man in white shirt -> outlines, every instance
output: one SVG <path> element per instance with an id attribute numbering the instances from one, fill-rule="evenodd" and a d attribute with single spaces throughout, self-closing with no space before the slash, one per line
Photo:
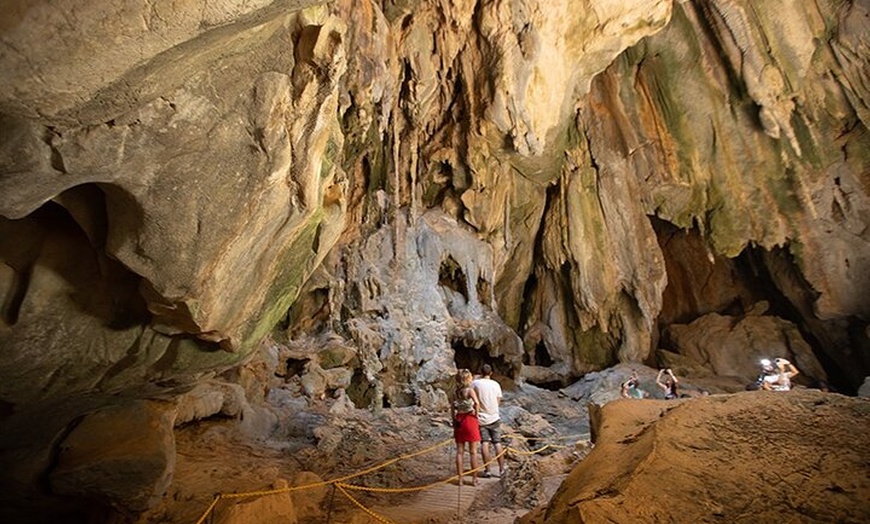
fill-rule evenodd
<path id="1" fill-rule="evenodd" d="M 478 395 L 480 406 L 478 417 L 482 442 L 481 448 L 486 471 L 481 476 L 485 478 L 491 476 L 490 467 L 491 453 L 489 444 L 492 443 L 499 468 L 499 476 L 503 476 L 506 470 L 501 442 L 499 404 L 502 398 L 502 390 L 498 382 L 492 379 L 492 367 L 486 363 L 482 368 L 481 377 L 474 380 L 472 386 Z"/>

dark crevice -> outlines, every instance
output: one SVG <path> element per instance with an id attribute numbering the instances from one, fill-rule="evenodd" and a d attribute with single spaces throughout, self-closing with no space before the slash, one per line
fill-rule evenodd
<path id="1" fill-rule="evenodd" d="M 828 375 L 828 382 L 834 390 L 846 393 L 854 393 L 856 386 L 855 381 L 850 379 L 850 373 L 832 356 L 832 352 L 850 353 L 850 347 L 832 347 L 832 341 L 822 340 L 820 336 L 827 338 L 825 323 L 817 319 L 814 315 L 812 305 L 819 295 L 800 273 L 795 261 L 786 247 L 768 251 L 759 247 L 749 246 L 734 261 L 739 266 L 744 267 L 756 277 L 754 284 L 761 292 L 770 305 L 768 314 L 787 320 L 795 325 L 804 339 L 811 347 L 815 356 Z M 771 257 L 780 259 L 779 267 L 788 267 L 791 271 L 787 278 L 801 289 L 803 296 L 794 298 L 802 303 L 795 303 L 786 296 L 778 286 L 775 279 L 768 268 L 768 261 Z M 856 367 L 864 370 L 858 373 L 863 377 L 869 370 L 867 361 L 855 361 L 853 354 L 852 362 Z M 854 318 L 848 324 L 855 325 Z M 850 339 L 850 345 L 857 341 Z"/>
<path id="2" fill-rule="evenodd" d="M 543 249 L 545 229 L 544 225 L 545 219 L 552 211 L 553 203 L 560 193 L 560 186 L 556 184 L 547 188 L 544 209 L 541 216 L 541 222 L 534 240 L 533 247 L 532 261 L 536 264 L 532 268 L 524 285 L 522 296 L 518 327 L 518 331 L 521 337 L 526 334 L 521 331 L 529 326 L 530 319 L 538 317 L 538 307 L 536 296 L 539 283 L 538 272 L 548 271 L 543 262 L 544 260 Z"/>
<path id="3" fill-rule="evenodd" d="M 486 280 L 482 278 L 478 278 L 477 285 L 477 292 L 478 298 L 481 303 L 486 306 L 491 307 L 491 301 L 492 287 L 490 283 Z"/>
<path id="4" fill-rule="evenodd" d="M 6 301 L 2 305 L 2 316 L 3 320 L 7 326 L 13 326 L 18 322 L 20 311 L 25 298 L 30 281 L 31 273 L 31 268 L 27 267 L 20 271 L 14 271 L 13 280 L 11 286 L 11 290 L 7 295 Z"/>
<path id="5" fill-rule="evenodd" d="M 300 295 L 290 308 L 287 314 L 277 327 L 288 334 L 292 338 L 304 333 L 313 334 L 321 332 L 329 326 L 329 320 L 332 313 L 329 297 L 330 291 L 328 287 L 316 287 L 308 290 Z"/>
<path id="6" fill-rule="evenodd" d="M 286 379 L 298 376 L 302 376 L 311 360 L 306 358 L 300 359 L 290 358 L 285 361 L 285 370 L 283 375 L 279 375 Z"/>
<path id="7" fill-rule="evenodd" d="M 557 363 L 551 356 L 551 350 L 547 346 L 546 339 L 537 334 L 532 336 L 527 330 L 542 322 L 546 322 L 540 309 L 538 288 L 545 279 L 553 279 L 560 295 L 560 306 L 563 310 L 566 324 L 572 326 L 580 326 L 580 320 L 577 316 L 572 280 L 573 266 L 570 261 L 565 261 L 559 268 L 552 268 L 546 265 L 544 253 L 545 219 L 553 213 L 563 213 L 562 209 L 554 209 L 560 201 L 561 188 L 558 183 L 547 188 L 545 204 L 540 227 L 535 238 L 532 259 L 536 264 L 524 284 L 522 304 L 518 326 L 518 330 L 526 345 L 523 357 L 523 364 L 544 367 L 550 367 Z M 567 373 L 560 373 L 561 380 L 550 383 L 534 383 L 539 387 L 556 390 L 564 387 L 577 377 L 569 370 Z M 575 332 L 571 346 L 580 342 Z M 582 353 L 583 347 L 576 347 L 574 351 Z"/>
<path id="8" fill-rule="evenodd" d="M 200 418 L 195 418 L 177 425 L 175 428 L 177 430 L 188 427 L 195 427 L 209 422 L 214 423 L 219 423 L 229 421 L 241 421 L 244 417 L 244 411 L 240 411 L 238 414 L 232 415 L 220 411 Z"/>
<path id="9" fill-rule="evenodd" d="M 546 346 L 543 341 L 539 341 L 534 350 L 534 365 L 548 367 L 555 363 L 551 357 L 549 352 Z"/>
<path id="10" fill-rule="evenodd" d="M 46 135 L 44 139 L 45 143 L 50 147 L 50 164 L 52 168 L 62 173 L 66 173 L 66 170 L 62 155 L 54 143 L 56 139 L 61 137 L 60 133 L 53 128 L 49 127 Z"/>
<path id="11" fill-rule="evenodd" d="M 577 379 L 574 377 L 564 377 L 563 379 L 546 382 L 536 383 L 534 385 L 539 388 L 551 391 L 558 391 L 564 388 L 573 383 Z"/>
<path id="12" fill-rule="evenodd" d="M 346 393 L 348 397 L 353 403 L 356 408 L 361 409 L 367 409 L 372 407 L 378 394 L 374 384 L 370 382 L 362 370 L 356 370 L 351 378 L 350 385 L 346 388 Z M 386 402 L 385 398 L 382 403 Z"/>
<path id="13" fill-rule="evenodd" d="M 48 461 L 48 467 L 45 468 L 42 474 L 38 477 L 37 482 L 43 492 L 49 494 L 53 492 L 49 476 L 52 471 L 56 469 L 59 463 L 60 453 L 60 448 L 56 445 L 50 449 L 50 455 Z M 86 418 L 83 414 L 70 421 L 62 430 L 55 440 L 56 443 L 64 442 L 81 423 Z"/>
<path id="14" fill-rule="evenodd" d="M 441 266 L 439 270 L 439 286 L 450 289 L 462 295 L 467 302 L 469 298 L 468 285 L 467 279 L 463 270 L 456 261 L 449 256 L 441 262 Z"/>
<path id="15" fill-rule="evenodd" d="M 493 370 L 493 378 L 499 380 L 504 387 L 506 382 L 510 382 L 516 377 L 513 377 L 513 368 L 501 355 L 495 356 L 491 356 L 489 342 L 482 342 L 476 346 L 469 346 L 461 340 L 453 340 L 452 347 L 454 351 L 454 363 L 458 369 L 468 369 L 475 375 L 481 373 L 484 364 L 489 364 Z"/>
<path id="16" fill-rule="evenodd" d="M 699 228 L 685 230 L 652 216 L 651 221 L 664 257 L 668 278 L 659 319 L 659 347 L 664 350 L 677 351 L 667 336 L 667 329 L 672 324 L 687 324 L 707 314 L 716 313 L 737 319 L 747 314 L 763 302 L 767 303 L 765 315 L 780 318 L 794 324 L 827 374 L 831 388 L 844 392 L 852 392 L 856 387 L 856 378 L 843 368 L 844 363 L 855 359 L 840 356 L 849 354 L 849 348 L 843 345 L 853 346 L 862 339 L 841 332 L 843 328 L 816 318 L 813 306 L 819 295 L 803 277 L 787 246 L 770 251 L 754 245 L 747 246 L 737 257 L 730 259 L 712 254 Z M 868 362 L 857 362 L 858 366 L 867 371 Z M 853 325 L 856 320 L 850 319 L 848 325 Z"/>
<path id="17" fill-rule="evenodd" d="M 533 298 L 535 295 L 538 285 L 538 280 L 534 271 L 529 274 L 529 275 L 524 284 L 524 288 L 522 294 L 521 308 L 519 320 L 519 325 L 521 329 L 527 326 L 529 318 L 533 318 L 535 306 Z M 524 333 L 520 333 L 521 337 Z"/>

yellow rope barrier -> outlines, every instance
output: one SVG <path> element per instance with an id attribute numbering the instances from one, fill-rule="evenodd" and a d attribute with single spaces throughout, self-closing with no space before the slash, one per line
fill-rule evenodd
<path id="1" fill-rule="evenodd" d="M 587 440 L 590 435 L 589 433 L 582 433 L 570 435 L 561 436 L 543 437 L 529 437 L 518 434 L 512 433 L 510 434 L 505 434 L 505 437 L 518 440 L 527 440 L 525 441 L 533 440 L 537 441 L 548 440 L 565 440 L 574 439 Z"/>
<path id="2" fill-rule="evenodd" d="M 378 514 L 366 507 L 357 500 L 347 492 L 344 488 L 342 483 L 336 483 L 335 486 L 350 500 L 363 511 L 376 520 L 385 524 L 394 524 L 393 522 Z"/>
<path id="3" fill-rule="evenodd" d="M 447 439 L 428 448 L 394 458 L 361 471 L 334 479 L 298 486 L 287 487 L 268 490 L 262 490 L 236 493 L 222 494 L 218 494 L 203 514 L 197 521 L 196 524 L 202 524 L 207 517 L 213 510 L 219 500 L 224 499 L 263 496 L 290 492 L 336 484 L 376 471 L 394 463 L 428 453 L 447 445 L 453 441 L 453 439 Z"/>
<path id="4" fill-rule="evenodd" d="M 563 447 L 565 446 L 557 446 L 549 444 L 542 447 L 532 450 L 521 450 L 514 448 L 507 448 L 514 453 L 521 455 L 532 455 L 543 452 L 545 450 L 550 448 Z"/>
<path id="5" fill-rule="evenodd" d="M 358 491 L 388 493 L 396 493 L 420 491 L 439 485 L 448 483 L 454 480 L 458 479 L 458 475 L 453 475 L 455 476 L 425 485 L 401 488 L 388 488 L 365 486 L 353 484 L 339 483 L 342 487 Z"/>
<path id="6" fill-rule="evenodd" d="M 196 524 L 201 524 L 205 519 L 209 515 L 216 505 L 221 498 L 221 494 L 217 494 L 212 502 L 197 522 Z"/>
<path id="7" fill-rule="evenodd" d="M 400 488 L 383 488 L 357 485 L 353 484 L 341 483 L 343 487 L 359 491 L 389 493 L 396 493 L 422 491 L 429 488 L 459 480 L 459 474 L 425 485 Z M 478 472 L 490 465 L 506 454 L 509 448 L 504 448 L 502 452 L 480 466 L 472 470 L 464 471 L 463 476 Z"/>
<path id="8" fill-rule="evenodd" d="M 451 443 L 454 439 L 449 439 L 419 451 L 399 456 L 358 472 L 333 479 L 304 485 L 265 490 L 223 494 L 218 494 L 195 524 L 202 524 L 221 499 L 226 499 L 261 496 L 297 491 L 331 485 L 336 486 L 350 500 L 373 518 L 385 524 L 395 524 L 366 508 L 357 500 L 349 494 L 347 490 L 383 493 L 397 493 L 421 491 L 443 484 L 460 480 L 460 474 L 439 481 L 424 485 L 400 488 L 383 488 L 350 484 L 345 481 L 368 474 L 400 461 L 429 453 Z M 484 469 L 509 452 L 521 455 L 534 455 L 550 448 L 563 448 L 568 447 L 551 444 L 547 444 L 542 447 L 528 451 L 506 446 L 502 451 L 487 462 L 475 469 L 463 472 L 462 476 L 476 473 Z"/>

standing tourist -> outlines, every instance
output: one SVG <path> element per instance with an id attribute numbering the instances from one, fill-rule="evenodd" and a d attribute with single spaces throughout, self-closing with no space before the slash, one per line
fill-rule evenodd
<path id="1" fill-rule="evenodd" d="M 487 478 L 491 476 L 490 465 L 493 456 L 497 457 L 497 462 L 499 466 L 499 476 L 503 476 L 506 470 L 501 441 L 500 426 L 500 415 L 499 408 L 502 397 L 502 390 L 499 383 L 491 378 L 493 368 L 488 364 L 484 364 L 481 371 L 481 377 L 473 381 L 472 385 L 480 402 L 480 409 L 478 416 L 482 440 L 482 453 L 485 469 L 481 476 Z"/>
<path id="2" fill-rule="evenodd" d="M 480 408 L 480 404 L 477 394 L 471 385 L 473 378 L 471 372 L 467 369 L 462 369 L 457 372 L 455 379 L 455 385 L 451 407 L 451 418 L 453 422 L 454 434 L 454 439 L 456 443 L 456 454 L 455 458 L 459 485 L 461 485 L 464 466 L 464 452 L 467 445 L 470 456 L 472 475 L 472 484 L 477 485 L 477 471 L 478 466 L 477 457 L 478 449 L 481 438 L 477 414 Z"/>

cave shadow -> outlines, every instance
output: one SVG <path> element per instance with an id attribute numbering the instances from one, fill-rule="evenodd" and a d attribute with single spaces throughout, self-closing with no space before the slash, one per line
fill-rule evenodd
<path id="1" fill-rule="evenodd" d="M 22 307 L 31 292 L 62 293 L 82 312 L 99 319 L 107 329 L 120 330 L 148 323 L 150 316 L 144 300 L 139 291 L 141 277 L 107 254 L 105 250 L 109 224 L 105 194 L 96 184 L 85 184 L 67 190 L 22 219 L 11 220 L 0 217 L 0 254 L 11 271 L 11 290 L 2 306 L 2 316 L 7 325 L 14 326 L 18 321 Z M 46 269 L 60 277 L 66 288 L 34 290 L 33 271 L 39 268 Z M 130 209 L 139 208 L 128 201 L 122 205 Z"/>
<path id="2" fill-rule="evenodd" d="M 454 363 L 458 369 L 469 369 L 475 376 L 480 375 L 484 364 L 489 364 L 493 369 L 492 378 L 500 383 L 503 388 L 510 389 L 515 387 L 515 378 L 512 374 L 514 368 L 501 356 L 492 356 L 490 353 L 490 347 L 488 343 L 484 343 L 478 347 L 469 347 L 460 340 L 454 340 L 451 344 L 454 351 Z"/>
<path id="3" fill-rule="evenodd" d="M 732 259 L 712 252 L 699 226 L 683 229 L 651 215 L 650 220 L 662 251 L 668 278 L 658 322 L 659 348 L 677 352 L 667 339 L 665 332 L 670 324 L 687 324 L 705 315 L 712 313 L 738 318 L 749 314 L 756 305 L 766 301 L 768 307 L 764 315 L 781 318 L 795 325 L 828 376 L 828 382 L 835 391 L 855 393 L 857 376 L 868 374 L 870 363 L 850 351 L 850 347 L 868 347 L 866 336 L 862 337 L 866 324 L 847 318 L 845 329 L 836 322 L 825 322 L 815 317 L 812 305 L 818 294 L 801 273 L 788 245 L 769 250 L 751 243 Z M 841 354 L 850 355 L 856 370 L 845 370 L 842 358 L 833 357 Z M 784 285 L 790 287 L 788 294 L 780 288 Z"/>

